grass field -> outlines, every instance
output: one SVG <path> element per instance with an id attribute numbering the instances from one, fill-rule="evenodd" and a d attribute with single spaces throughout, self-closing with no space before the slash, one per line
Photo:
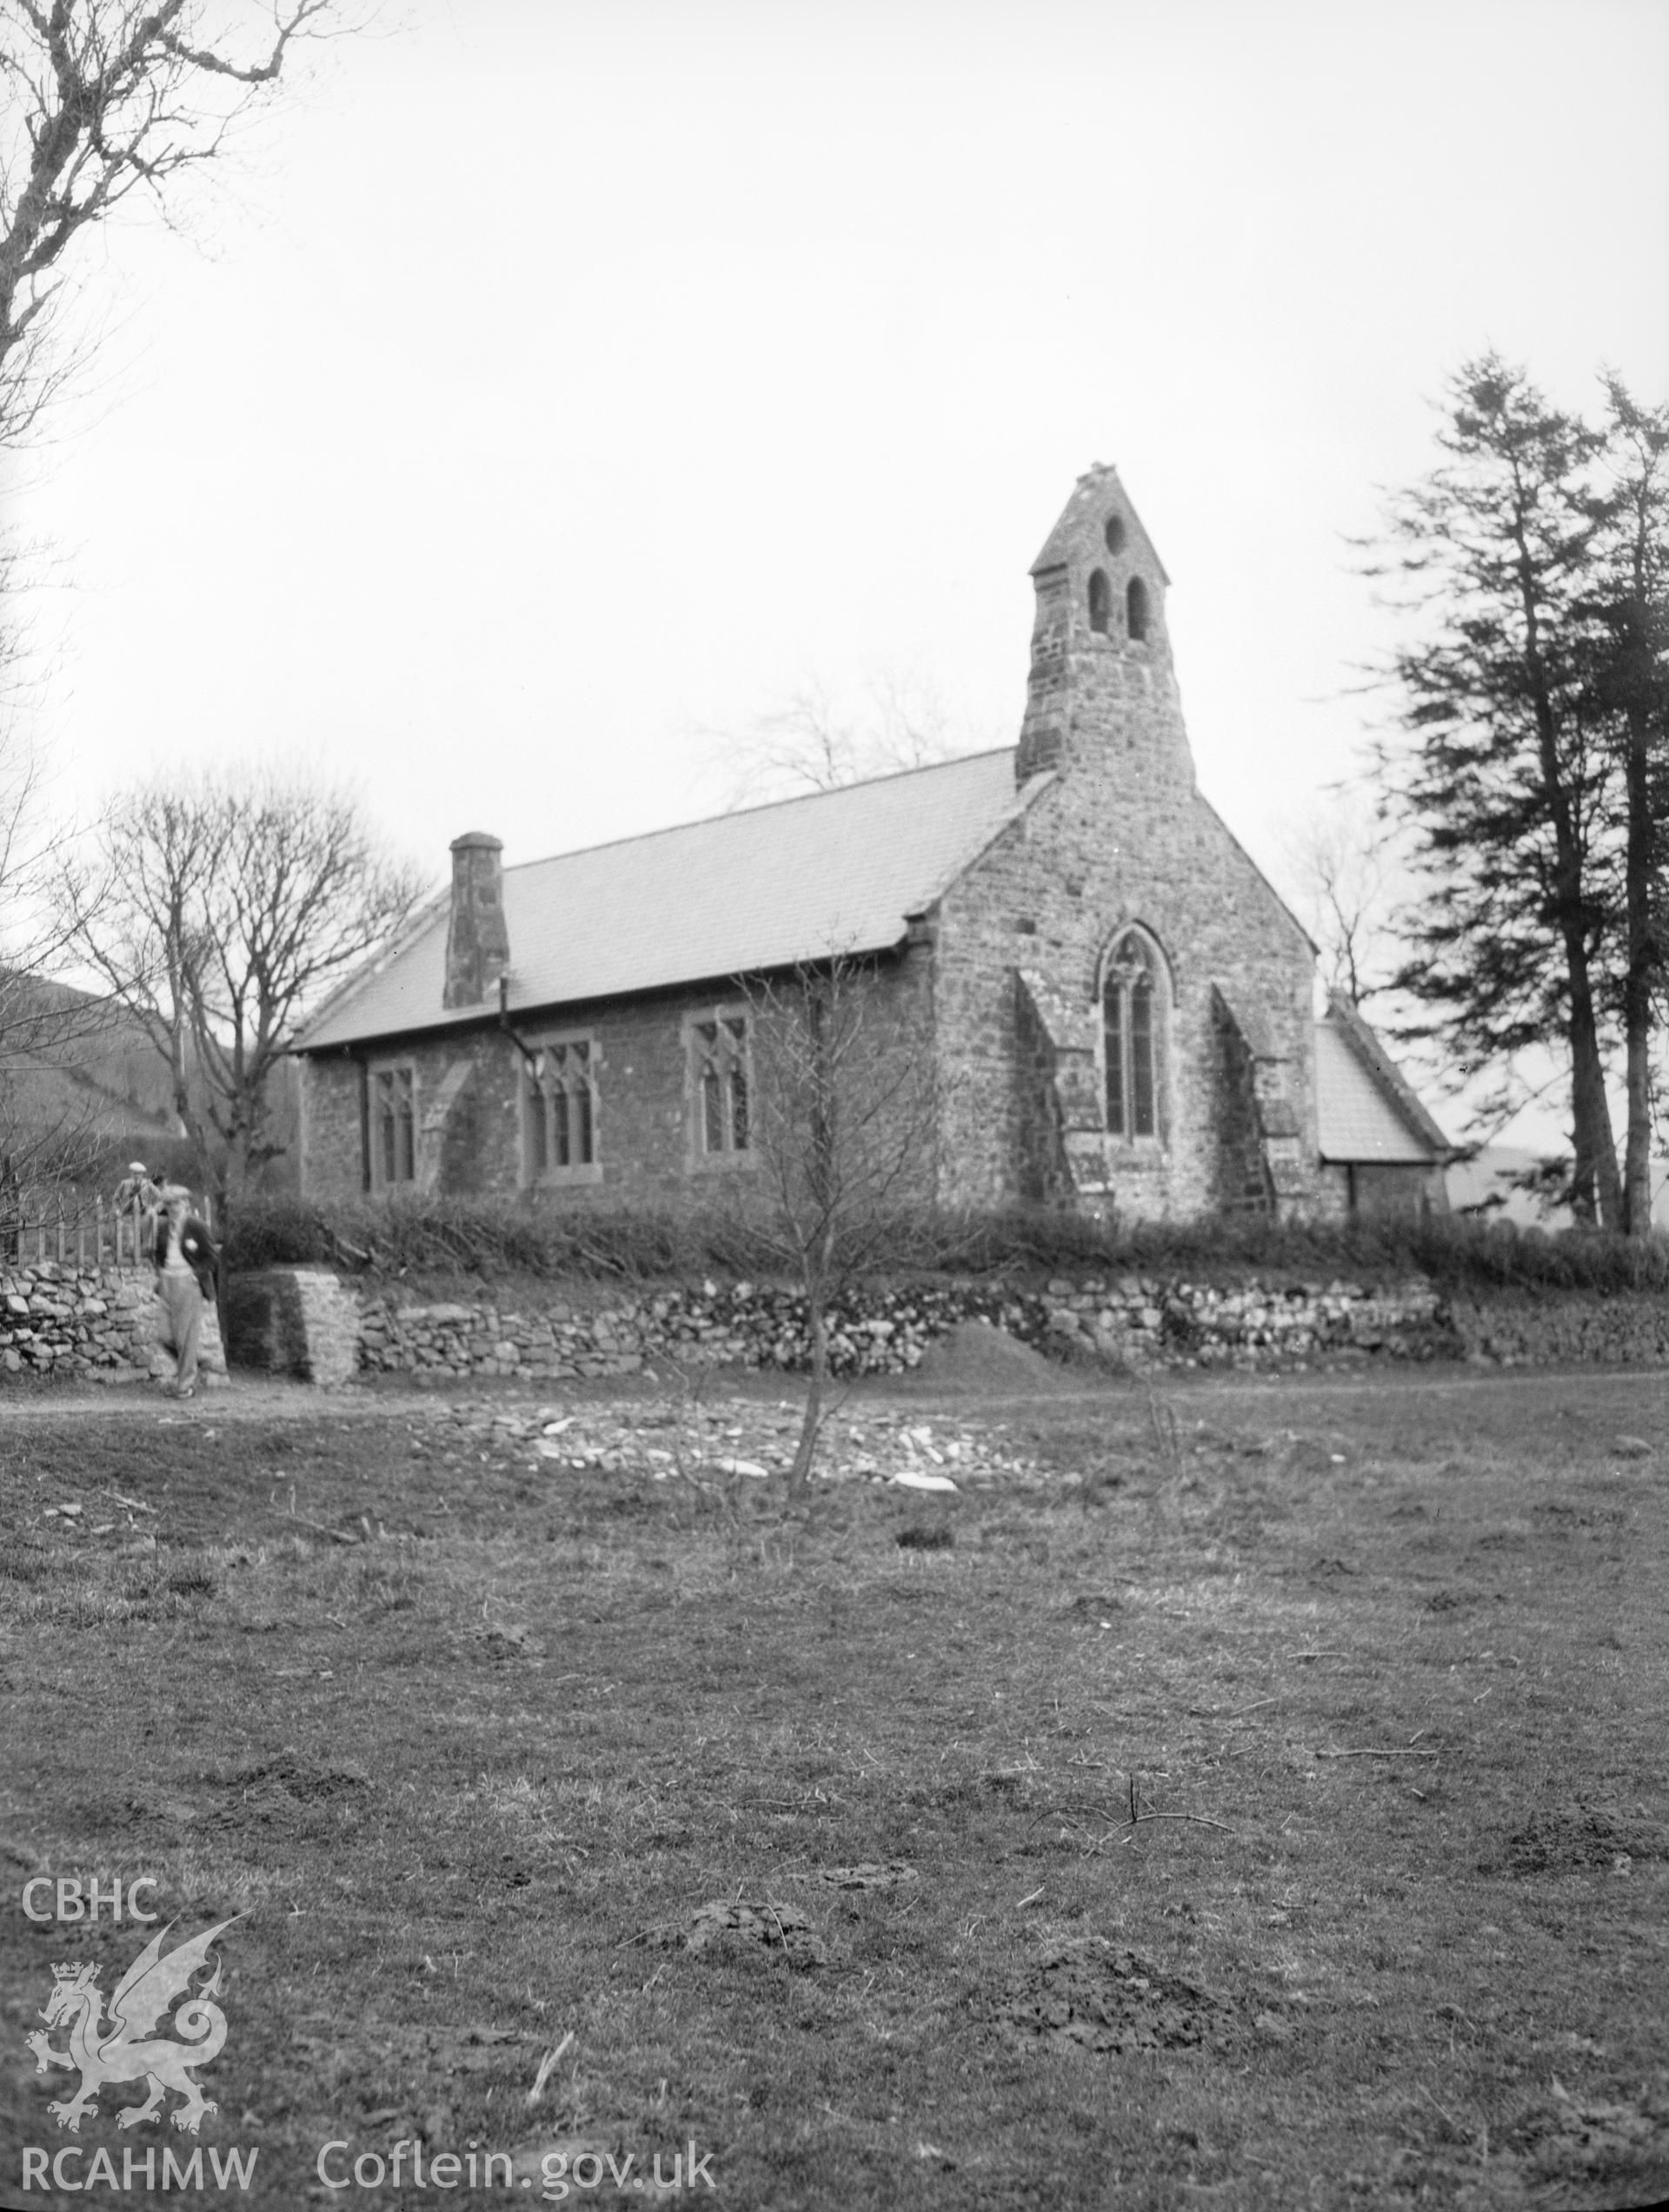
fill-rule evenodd
<path id="1" fill-rule="evenodd" d="M 741 2207 L 1621 2206 L 1669 2190 L 1668 1380 L 1418 1375 L 1102 1389 L 1010 1403 L 866 1393 L 849 1401 L 808 1516 L 721 1458 L 775 1464 L 795 1417 L 767 1397 L 322 1400 L 233 1391 L 190 1410 L 0 1400 L 0 1598 L 6 1714 L 0 2204 L 142 2202 L 145 2191 L 21 2189 L 25 2149 L 96 2151 L 258 2149 L 252 2186 L 203 2197 L 270 2205 L 649 2202 L 679 2156 L 682 2201 Z M 201 2078 L 218 2107 L 198 2136 L 114 2122 L 143 2093 L 117 2088 L 72 2137 L 47 2112 L 75 2083 L 24 2050 L 60 1963 L 98 1961 L 108 1992 L 148 1930 L 25 1918 L 22 1885 L 38 1873 L 155 1881 L 179 1938 L 241 1913 L 221 1943 L 227 2044 Z M 425 2186 L 326 2188 L 316 2160 L 337 2181 L 418 2142 Z M 868 1469 L 940 1465 L 961 1487 L 936 1495 L 872 1479 Z"/>

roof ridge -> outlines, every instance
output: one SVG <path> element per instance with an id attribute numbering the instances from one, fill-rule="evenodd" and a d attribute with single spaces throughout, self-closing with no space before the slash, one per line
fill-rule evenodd
<path id="1" fill-rule="evenodd" d="M 1015 744 L 992 747 L 908 768 L 890 770 L 881 775 L 856 779 L 849 782 L 728 809 L 652 829 L 627 834 L 585 847 L 569 848 L 509 865 L 502 871 L 506 875 L 558 860 L 580 857 L 628 844 L 635 844 L 723 821 L 736 820 L 773 810 L 836 799 L 852 792 L 921 775 L 931 774 L 1018 750 Z"/>

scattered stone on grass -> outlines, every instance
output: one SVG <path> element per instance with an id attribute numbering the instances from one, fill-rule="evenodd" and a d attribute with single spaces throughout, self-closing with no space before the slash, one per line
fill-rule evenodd
<path id="1" fill-rule="evenodd" d="M 1646 1439 L 1632 1434 L 1622 1434 L 1616 1437 L 1613 1442 L 1613 1449 L 1619 1456 L 1632 1458 L 1641 1458 L 1652 1457 L 1655 1447 Z"/>
<path id="2" fill-rule="evenodd" d="M 508 1412 L 482 1401 L 436 1404 L 412 1442 L 413 1457 L 462 1465 L 506 1463 L 551 1480 L 569 1472 L 604 1473 L 661 1482 L 683 1478 L 700 1485 L 728 1478 L 785 1476 L 792 1463 L 803 1416 L 797 1405 L 740 1398 L 707 1400 L 673 1406 L 635 1402 L 569 1408 L 545 1404 Z M 843 1412 L 829 1420 L 819 1451 L 815 1472 L 821 1482 L 870 1479 L 949 1494 L 971 1488 L 1068 1486 L 1074 1478 L 1041 1469 L 1035 1459 L 1014 1451 L 1003 1423 L 940 1418 L 930 1423 L 901 1412 Z"/>
<path id="3" fill-rule="evenodd" d="M 1231 2000 L 1173 1975 L 1135 1954 L 1096 1937 L 1057 1946 L 1017 1983 L 999 2007 L 999 2017 L 1015 2036 L 1061 2049 L 1078 2048 L 1109 2056 L 1202 2047 L 1220 2054 L 1231 2046 L 1236 2023 Z"/>
<path id="4" fill-rule="evenodd" d="M 805 1914 L 794 1907 L 767 1901 L 715 1900 L 702 1904 L 685 1924 L 658 1931 L 662 1943 L 697 1954 L 750 1950 L 755 1945 L 781 1954 L 791 1969 L 804 1970 L 826 1964 L 828 1953 Z"/>

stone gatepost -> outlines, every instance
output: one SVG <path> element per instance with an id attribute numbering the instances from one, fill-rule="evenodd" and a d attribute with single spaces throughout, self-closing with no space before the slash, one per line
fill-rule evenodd
<path id="1" fill-rule="evenodd" d="M 228 1325 L 231 1357 L 238 1365 L 326 1386 L 346 1383 L 358 1372 L 360 1312 L 357 1298 L 329 1270 L 314 1265 L 268 1269 L 232 1278 L 227 1295 Z"/>

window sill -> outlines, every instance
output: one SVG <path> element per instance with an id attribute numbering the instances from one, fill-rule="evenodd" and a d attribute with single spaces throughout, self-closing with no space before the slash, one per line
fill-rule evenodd
<path id="1" fill-rule="evenodd" d="M 693 1174 L 728 1174 L 752 1171 L 756 1166 L 758 1155 L 752 1148 L 720 1152 L 696 1152 L 689 1155 L 687 1162 L 688 1171 Z"/>
<path id="2" fill-rule="evenodd" d="M 534 1191 L 600 1185 L 603 1179 L 603 1171 L 601 1163 L 594 1163 L 567 1168 L 549 1169 L 527 1181 L 523 1187 Z"/>

